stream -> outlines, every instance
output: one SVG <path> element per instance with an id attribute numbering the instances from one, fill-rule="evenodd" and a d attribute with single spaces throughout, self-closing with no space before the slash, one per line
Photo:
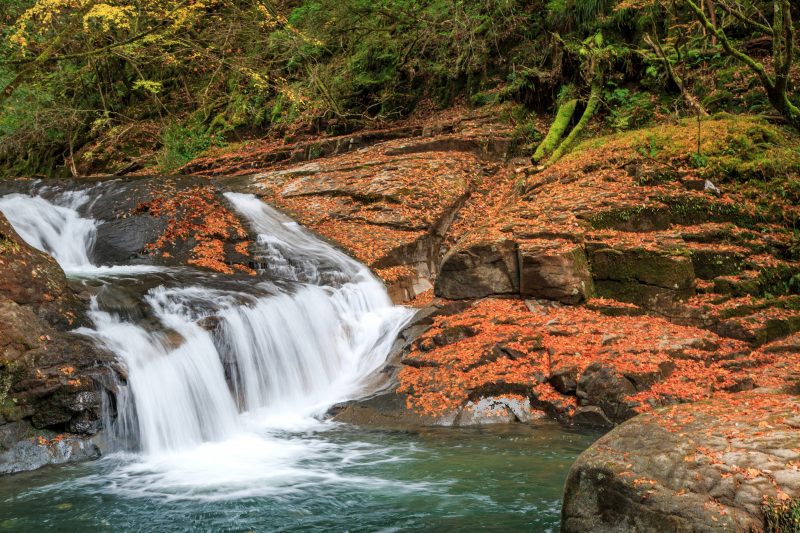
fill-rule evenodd
<path id="1" fill-rule="evenodd" d="M 0 530 L 129 531 L 386 531 L 426 530 L 555 531 L 558 527 L 562 486 L 571 462 L 597 437 L 564 429 L 552 422 L 492 428 L 377 431 L 324 420 L 331 405 L 365 395 L 365 383 L 382 368 L 397 336 L 413 315 L 412 310 L 392 305 L 383 285 L 369 270 L 253 196 L 227 192 L 226 199 L 259 236 L 256 246 L 264 260 L 258 278 L 220 276 L 197 269 L 95 264 L 92 254 L 99 222 L 85 214 L 103 188 L 34 195 L 10 194 L 0 198 L 0 209 L 28 243 L 52 255 L 75 284 L 91 294 L 91 326 L 77 330 L 116 354 L 128 377 L 114 397 L 107 398 L 105 435 L 110 452 L 94 463 L 56 467 L 0 478 Z"/>

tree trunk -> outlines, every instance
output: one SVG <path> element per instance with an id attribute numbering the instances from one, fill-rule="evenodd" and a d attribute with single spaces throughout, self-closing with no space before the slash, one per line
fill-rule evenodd
<path id="1" fill-rule="evenodd" d="M 590 96 L 585 109 L 579 121 L 570 133 L 558 147 L 547 161 L 548 165 L 554 163 L 564 155 L 584 129 L 596 111 L 599 105 L 603 84 L 603 77 L 601 73 L 595 75 L 592 83 Z"/>
<path id="2" fill-rule="evenodd" d="M 558 108 L 557 113 L 545 138 L 538 146 L 532 158 L 533 162 L 537 163 L 543 159 L 557 148 L 559 142 L 565 133 L 577 106 L 577 100 L 573 99 L 564 103 Z"/>

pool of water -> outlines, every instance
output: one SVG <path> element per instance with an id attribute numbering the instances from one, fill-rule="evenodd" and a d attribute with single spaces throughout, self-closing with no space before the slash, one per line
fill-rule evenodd
<path id="1" fill-rule="evenodd" d="M 467 429 L 428 429 L 411 432 L 370 430 L 332 423 L 314 423 L 289 431 L 262 429 L 171 455 L 143 456 L 119 454 L 88 464 L 47 468 L 36 472 L 0 478 L 0 531 L 368 531 L 558 531 L 563 483 L 572 461 L 599 436 L 564 429 L 550 421 L 527 426 Z"/>

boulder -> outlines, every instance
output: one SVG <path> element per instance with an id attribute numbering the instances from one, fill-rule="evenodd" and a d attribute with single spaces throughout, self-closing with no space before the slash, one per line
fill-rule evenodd
<path id="1" fill-rule="evenodd" d="M 583 372 L 578 380 L 576 394 L 583 406 L 595 406 L 600 408 L 611 421 L 620 422 L 630 418 L 635 414 L 626 397 L 636 393 L 636 386 L 611 365 L 595 362 L 588 366 Z"/>
<path id="2" fill-rule="evenodd" d="M 436 281 L 435 290 L 437 296 L 452 299 L 480 298 L 492 295 L 515 294 L 519 293 L 519 273 L 516 242 L 509 240 L 501 240 L 496 242 L 484 242 L 473 245 L 465 249 L 456 249 L 447 254 L 442 263 L 439 276 Z"/>
<path id="3" fill-rule="evenodd" d="M 113 355 L 98 347 L 86 337 L 63 331 L 82 323 L 82 310 L 67 284 L 65 274 L 51 257 L 27 245 L 0 214 L 0 474 L 33 469 L 44 465 L 97 457 L 97 447 L 88 441 L 101 430 L 103 388 L 117 381 L 112 368 Z"/>
<path id="4" fill-rule="evenodd" d="M 800 399 L 794 396 L 749 392 L 727 398 L 674 406 L 638 416 L 612 430 L 581 455 L 571 468 L 566 484 L 562 514 L 562 533 L 603 532 L 716 532 L 764 530 L 764 501 L 773 502 L 773 512 L 780 513 L 780 503 L 800 496 L 800 476 L 796 467 L 800 454 Z"/>
<path id="5" fill-rule="evenodd" d="M 578 304 L 587 300 L 593 295 L 593 286 L 592 277 L 583 247 L 573 243 L 561 243 L 561 245 L 535 245 L 521 244 L 519 248 L 520 292 L 522 296 L 554 300 L 567 304 Z"/>

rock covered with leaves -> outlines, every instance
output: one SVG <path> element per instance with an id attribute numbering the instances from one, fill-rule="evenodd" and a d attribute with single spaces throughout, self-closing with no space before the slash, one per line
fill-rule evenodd
<path id="1" fill-rule="evenodd" d="M 82 324 L 81 308 L 67 284 L 64 274 L 52 258 L 26 244 L 16 233 L 5 218 L 0 214 L 0 337 L 0 474 L 38 468 L 47 464 L 98 457 L 98 446 L 90 440 L 101 428 L 101 408 L 103 389 L 113 389 L 116 373 L 112 366 L 113 356 L 98 348 L 88 339 L 64 331 Z"/>

